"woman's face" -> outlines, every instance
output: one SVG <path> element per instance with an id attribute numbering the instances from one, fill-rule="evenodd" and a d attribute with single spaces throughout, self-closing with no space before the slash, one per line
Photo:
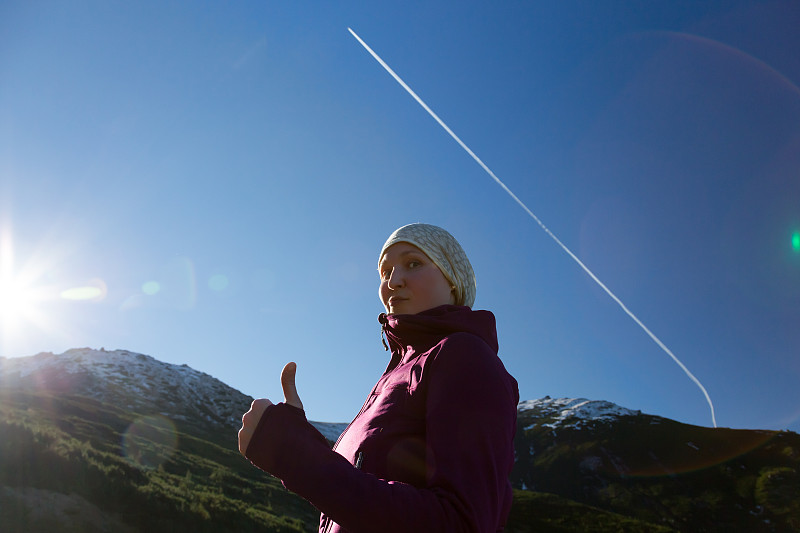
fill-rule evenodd
<path id="1" fill-rule="evenodd" d="M 453 304 L 455 300 L 454 290 L 443 274 L 428 256 L 415 246 L 408 243 L 399 242 L 389 247 L 382 258 L 379 267 L 379 272 L 381 279 L 379 296 L 388 314 L 415 314 L 445 304 Z"/>

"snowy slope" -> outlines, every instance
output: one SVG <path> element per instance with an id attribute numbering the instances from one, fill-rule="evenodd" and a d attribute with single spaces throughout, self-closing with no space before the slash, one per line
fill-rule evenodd
<path id="1" fill-rule="evenodd" d="M 122 350 L 107 351 L 102 349 L 79 348 L 69 350 L 61 354 L 41 353 L 34 356 L 17 358 L 0 358 L 0 386 L 43 389 L 89 397 L 143 414 L 161 414 L 175 420 L 203 420 L 236 431 L 241 425 L 241 416 L 249 407 L 252 399 L 209 375 L 184 365 L 177 365 L 161 362 L 149 356 Z M 312 422 L 329 440 L 335 440 L 347 424 Z"/>
<path id="2" fill-rule="evenodd" d="M 21 387 L 33 387 L 89 397 L 140 413 L 158 413 L 180 420 L 200 418 L 230 428 L 239 426 L 243 407 L 247 408 L 252 400 L 213 377 L 184 365 L 174 365 L 158 361 L 152 357 L 123 350 L 108 351 L 81 348 L 69 350 L 61 354 L 41 353 L 31 357 L 5 359 L 0 362 L 0 379 L 4 386 Z"/>
<path id="3" fill-rule="evenodd" d="M 69 350 L 61 354 L 41 353 L 34 356 L 8 359 L 0 357 L 0 386 L 29 388 L 34 387 L 86 396 L 130 410 L 143 413 L 159 413 L 174 419 L 201 419 L 231 429 L 240 427 L 242 414 L 248 409 L 252 399 L 209 375 L 186 366 L 164 363 L 149 356 L 123 350 L 108 351 L 101 349 L 80 348 Z M 549 427 L 579 427 L 590 421 L 609 420 L 619 417 L 640 414 L 607 401 L 594 401 L 581 398 L 545 398 L 523 401 L 518 406 L 520 417 L 528 425 L 525 429 L 538 425 Z M 347 425 L 346 423 L 311 422 L 328 440 L 335 441 Z"/>
<path id="4" fill-rule="evenodd" d="M 573 427 L 578 428 L 590 421 L 612 420 L 624 416 L 635 416 L 642 413 L 639 411 L 635 411 L 621 407 L 611 402 L 590 400 L 583 398 L 560 398 L 554 399 L 547 396 L 537 400 L 530 400 L 519 402 L 518 411 L 527 421 L 535 421 L 533 425 L 555 428 L 560 427 Z M 531 425 L 524 429 L 530 429 Z"/>

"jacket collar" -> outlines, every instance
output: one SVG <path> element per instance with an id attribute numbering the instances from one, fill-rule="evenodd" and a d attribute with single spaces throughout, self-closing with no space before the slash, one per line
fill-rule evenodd
<path id="1" fill-rule="evenodd" d="M 452 333 L 465 332 L 475 335 L 484 340 L 495 353 L 498 351 L 495 316 L 489 311 L 481 310 L 474 311 L 467 306 L 443 305 L 415 314 L 380 314 L 378 319 L 382 326 L 382 339 L 385 335 L 384 348 L 392 350 L 393 358 L 398 355 L 403 356 L 410 348 L 415 352 L 425 351 L 436 344 L 444 337 Z"/>

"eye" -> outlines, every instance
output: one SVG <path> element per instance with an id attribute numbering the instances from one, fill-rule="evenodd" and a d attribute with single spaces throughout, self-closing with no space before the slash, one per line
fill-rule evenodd
<path id="1" fill-rule="evenodd" d="M 387 269 L 389 268 L 380 270 L 380 277 L 382 280 L 386 280 L 389 278 L 391 271 L 391 269 Z"/>
<path id="2" fill-rule="evenodd" d="M 410 269 L 413 269 L 418 267 L 422 265 L 422 262 L 417 260 L 411 260 L 407 263 L 407 267 Z"/>

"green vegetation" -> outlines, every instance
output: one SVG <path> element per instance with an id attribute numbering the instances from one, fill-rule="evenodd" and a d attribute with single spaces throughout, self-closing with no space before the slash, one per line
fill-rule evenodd
<path id="1" fill-rule="evenodd" d="M 800 473 L 796 470 L 785 466 L 781 467 L 763 468 L 755 484 L 755 493 L 758 503 L 772 513 L 784 519 L 793 530 L 800 530 Z"/>
<path id="2" fill-rule="evenodd" d="M 318 512 L 307 502 L 286 490 L 279 481 L 253 467 L 237 452 L 235 430 L 207 424 L 184 413 L 169 417 L 155 413 L 137 413 L 83 397 L 0 388 L 0 514 L 4 533 L 41 533 L 55 531 L 90 533 L 113 530 L 121 533 L 200 532 L 300 532 L 317 530 Z M 555 436 L 549 429 L 521 419 L 516 445 L 518 459 L 511 480 L 518 486 L 534 487 L 538 492 L 516 490 L 507 530 L 512 533 L 549 532 L 787 531 L 800 529 L 800 438 L 794 433 L 702 429 L 664 420 L 655 425 L 646 417 L 634 417 L 607 425 L 600 424 L 579 430 L 560 428 Z"/>
<path id="3" fill-rule="evenodd" d="M 553 494 L 524 491 L 514 491 L 514 505 L 513 505 L 507 530 L 510 533 L 544 532 L 549 533 L 583 532 L 590 533 L 610 532 L 629 533 L 668 533 L 676 530 L 575 502 Z"/>
<path id="4" fill-rule="evenodd" d="M 800 453 L 800 435 L 788 432 L 702 428 L 646 415 L 622 418 L 608 425 L 598 421 L 579 429 L 563 426 L 554 431 L 546 425 L 549 421 L 524 413 L 520 418 L 516 443 L 517 460 L 512 475 L 512 482 L 542 492 L 556 494 L 575 502 L 653 524 L 667 526 L 680 531 L 800 531 Z"/>
<path id="5" fill-rule="evenodd" d="M 127 429 L 137 419 L 136 415 L 88 399 L 5 391 L 0 398 L 0 484 L 12 488 L 30 487 L 80 496 L 138 531 L 157 532 L 187 531 L 292 532 L 317 530 L 318 514 L 307 502 L 286 491 L 277 480 L 252 467 L 235 449 L 234 435 L 193 435 L 177 429 L 177 450 L 166 450 L 159 439 L 138 438 L 138 458 L 124 457 L 121 444 Z M 1 499 L 4 531 L 29 531 L 45 527 L 26 508 L 12 507 L 12 499 Z M 164 461 L 153 467 L 141 466 L 154 463 L 159 457 Z M 151 438 L 160 428 L 152 427 Z"/>

